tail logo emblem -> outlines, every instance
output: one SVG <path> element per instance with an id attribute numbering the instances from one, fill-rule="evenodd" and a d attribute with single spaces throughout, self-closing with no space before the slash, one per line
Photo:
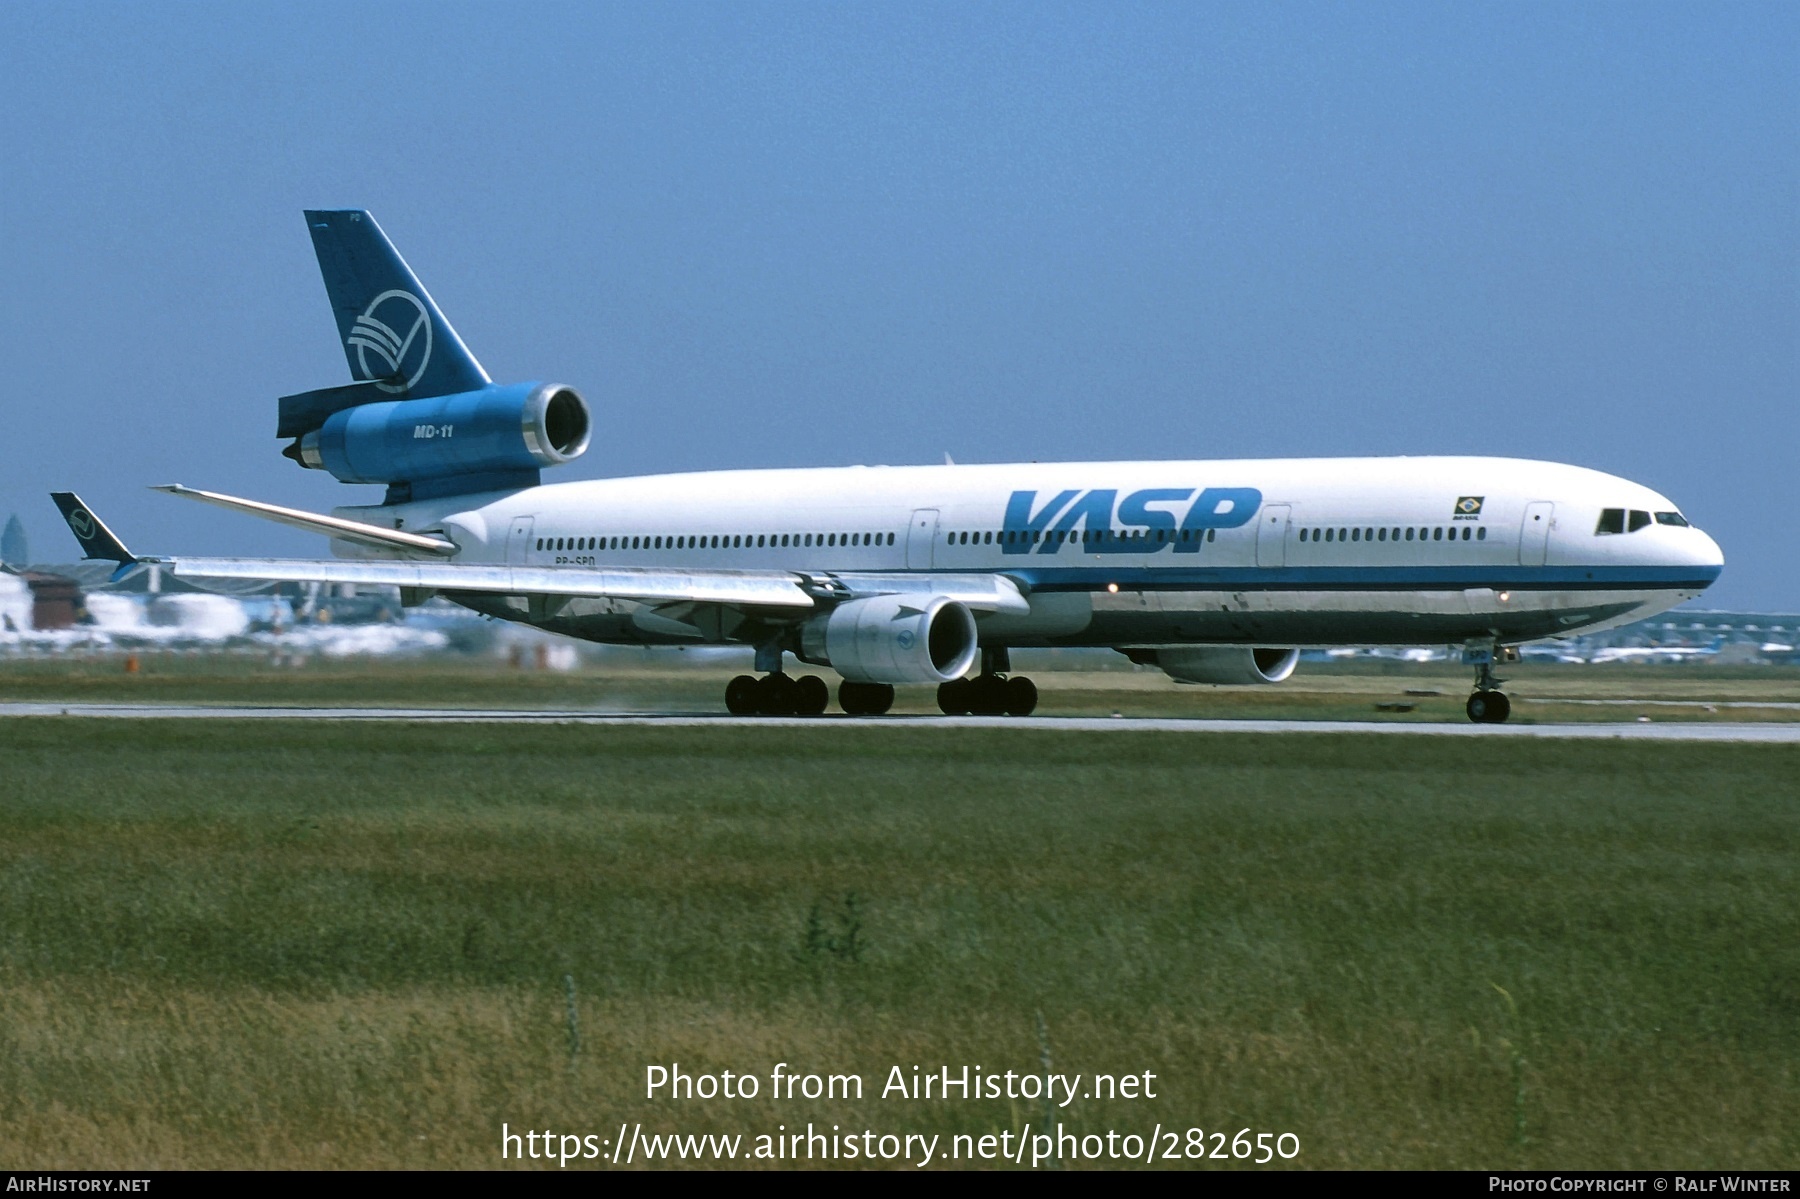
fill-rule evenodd
<path id="1" fill-rule="evenodd" d="M 418 296 L 403 290 L 389 290 L 377 296 L 355 320 L 346 345 L 355 349 L 361 379 L 377 382 L 381 390 L 394 394 L 407 392 L 425 373 L 433 348 L 431 323 L 424 304 Z M 369 355 L 372 350 L 378 363 L 372 367 Z"/>
<path id="2" fill-rule="evenodd" d="M 67 520 L 70 527 L 79 540 L 86 540 L 94 536 L 96 531 L 94 519 L 85 509 L 77 508 L 68 514 Z"/>

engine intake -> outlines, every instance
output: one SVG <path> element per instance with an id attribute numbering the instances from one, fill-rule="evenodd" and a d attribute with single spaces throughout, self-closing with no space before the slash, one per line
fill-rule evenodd
<path id="1" fill-rule="evenodd" d="M 325 470 L 347 483 L 396 483 L 470 475 L 500 475 L 510 472 L 528 472 L 573 461 L 588 449 L 592 421 L 587 404 L 574 389 L 558 384 L 522 383 L 424 399 L 364 403 L 333 413 L 320 427 L 301 436 L 288 453 L 306 467 Z"/>
<path id="2" fill-rule="evenodd" d="M 848 601 L 802 626 L 802 656 L 809 661 L 827 664 L 851 681 L 888 684 L 940 683 L 963 676 L 974 663 L 979 648 L 974 617 L 966 604 L 939 595 L 883 595 Z"/>
<path id="3" fill-rule="evenodd" d="M 1222 685 L 1262 685 L 1284 682 L 1295 670 L 1299 657 L 1298 648 L 1184 647 L 1128 652 L 1133 661 L 1157 666 L 1177 682 Z"/>

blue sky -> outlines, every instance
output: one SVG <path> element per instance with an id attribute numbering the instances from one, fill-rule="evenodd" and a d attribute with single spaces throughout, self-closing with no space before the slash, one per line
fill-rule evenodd
<path id="1" fill-rule="evenodd" d="M 600 413 L 593 449 L 550 479 L 740 466 L 1019 459 L 1498 453 L 1586 464 L 1656 486 L 1722 541 L 1729 564 L 1708 605 L 1800 609 L 1800 542 L 1790 493 L 1800 416 L 1800 6 L 1767 4 L 904 4 L 10 5 L 0 10 L 0 345 L 9 368 L 0 424 L 0 514 L 21 513 L 40 559 L 65 556 L 48 489 L 79 489 L 136 548 L 153 552 L 319 554 L 317 539 L 144 491 L 171 480 L 320 509 L 377 495 L 283 461 L 273 431 L 277 395 L 348 381 L 299 210 L 359 206 L 373 210 L 493 375 L 574 383 Z"/>

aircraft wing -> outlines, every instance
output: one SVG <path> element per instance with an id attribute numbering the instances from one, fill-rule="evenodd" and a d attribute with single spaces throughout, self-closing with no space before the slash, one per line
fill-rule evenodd
<path id="1" fill-rule="evenodd" d="M 657 602 L 690 602 L 811 609 L 816 598 L 804 588 L 804 577 L 787 572 L 714 570 L 700 572 L 652 568 L 535 567 L 400 561 L 179 557 L 143 560 L 162 563 L 179 577 L 385 585 L 424 590 L 601 597 Z"/>
<path id="2" fill-rule="evenodd" d="M 54 498 L 87 555 L 119 562 L 115 578 L 150 563 L 190 580 L 223 579 L 393 586 L 420 593 L 433 591 L 621 599 L 656 604 L 682 603 L 790 609 L 801 612 L 870 595 L 920 592 L 957 600 L 976 612 L 1026 613 L 1030 607 L 1015 580 L 1000 574 L 818 573 L 747 569 L 567 566 L 541 567 L 444 561 L 437 556 L 455 552 L 456 545 L 436 535 L 404 532 L 174 485 L 158 489 L 351 541 L 404 553 L 433 555 L 432 559 L 331 559 L 143 557 L 130 553 L 74 493 L 56 493 Z"/>
<path id="3" fill-rule="evenodd" d="M 693 570 L 629 567 L 537 567 L 384 560 L 177 557 L 140 559 L 161 564 L 179 577 L 384 585 L 423 590 L 603 597 L 658 603 L 680 602 L 807 609 L 868 595 L 922 592 L 958 600 L 977 612 L 1028 613 L 1029 605 L 1016 584 L 1006 576 L 990 574 L 950 575 L 824 574 L 726 569 Z"/>

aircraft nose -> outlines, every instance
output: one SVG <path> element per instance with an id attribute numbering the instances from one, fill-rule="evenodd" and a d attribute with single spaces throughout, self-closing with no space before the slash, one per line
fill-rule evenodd
<path id="1" fill-rule="evenodd" d="M 1721 573 L 1724 562 L 1722 548 L 1710 535 L 1696 528 L 1691 528 L 1685 531 L 1691 535 L 1682 539 L 1681 557 L 1684 565 L 1696 567 L 1710 584 Z"/>
<path id="2" fill-rule="evenodd" d="M 1722 568 L 1724 561 L 1722 549 L 1710 535 L 1696 529 L 1699 544 L 1695 551 L 1697 564 L 1717 568 Z"/>

